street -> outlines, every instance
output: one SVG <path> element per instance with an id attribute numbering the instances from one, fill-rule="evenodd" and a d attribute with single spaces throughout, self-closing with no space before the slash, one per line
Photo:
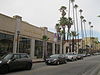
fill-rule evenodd
<path id="1" fill-rule="evenodd" d="M 94 56 L 86 57 L 82 60 L 80 60 L 72 62 L 68 62 L 67 64 L 55 65 L 47 65 L 43 62 L 41 63 L 37 63 L 33 64 L 32 70 L 27 70 L 21 71 L 11 72 L 5 75 L 91 75 L 89 74 L 93 75 L 91 74 L 95 69 L 96 71 L 96 69 L 100 64 L 100 55 L 97 56 Z"/>

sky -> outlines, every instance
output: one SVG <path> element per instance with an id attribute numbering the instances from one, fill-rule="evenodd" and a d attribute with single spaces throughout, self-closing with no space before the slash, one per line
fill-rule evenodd
<path id="1" fill-rule="evenodd" d="M 0 0 L 0 13 L 1 13 L 8 16 L 13 17 L 14 15 L 18 15 L 22 17 L 22 20 L 27 22 L 38 27 L 48 27 L 48 30 L 52 32 L 56 32 L 55 27 L 56 23 L 58 23 L 58 19 L 59 20 L 61 16 L 61 12 L 59 10 L 61 6 L 66 6 L 67 8 L 67 14 L 68 12 L 68 1 L 70 0 Z M 93 33 L 94 31 L 93 35 L 94 37 L 98 37 L 100 41 L 100 18 L 96 16 L 100 15 L 100 0 L 75 0 L 75 4 L 79 5 L 78 10 L 81 9 L 83 10 L 83 13 L 82 13 L 86 20 L 87 20 L 86 25 L 87 32 L 89 32 L 89 26 L 88 22 L 91 22 L 91 25 L 93 25 Z M 88 35 L 89 37 L 89 33 L 87 33 Z M 67 18 L 67 15 L 66 16 Z M 80 22 L 79 23 L 80 25 Z"/>

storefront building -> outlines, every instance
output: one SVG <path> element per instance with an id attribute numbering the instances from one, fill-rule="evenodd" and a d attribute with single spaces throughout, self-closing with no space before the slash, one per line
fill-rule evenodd
<path id="1" fill-rule="evenodd" d="M 47 55 L 50 56 L 51 54 L 55 54 L 56 52 L 56 54 L 61 53 L 60 50 L 60 42 L 55 42 L 54 39 L 54 33 L 49 31 L 48 30 L 46 27 L 37 27 L 26 22 L 22 21 L 22 17 L 16 15 L 16 16 L 11 17 L 1 14 L 0 15 L 0 54 L 7 53 L 12 53 L 12 52 L 14 53 L 19 52 L 23 53 L 27 53 L 33 58 L 42 58 L 43 56 L 43 43 L 42 36 L 45 35 L 49 38 L 47 42 Z"/>

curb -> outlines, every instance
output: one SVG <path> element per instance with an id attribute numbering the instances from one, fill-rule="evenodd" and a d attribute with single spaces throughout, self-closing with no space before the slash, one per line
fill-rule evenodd
<path id="1" fill-rule="evenodd" d="M 34 61 L 31 63 L 40 63 L 45 61 L 43 60 L 39 61 Z"/>

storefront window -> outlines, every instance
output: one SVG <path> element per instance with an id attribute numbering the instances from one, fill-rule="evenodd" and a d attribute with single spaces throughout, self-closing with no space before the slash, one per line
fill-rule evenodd
<path id="1" fill-rule="evenodd" d="M 30 50 L 31 48 L 30 43 L 31 39 L 23 37 L 20 38 L 19 48 L 19 52 L 22 53 L 26 53 L 30 54 Z"/>
<path id="2" fill-rule="evenodd" d="M 0 34 L 0 55 L 4 55 L 6 53 L 13 52 L 13 40 L 14 36 L 12 35 L 1 33 Z"/>
<path id="3" fill-rule="evenodd" d="M 49 43 L 48 41 L 47 46 L 47 54 L 48 56 L 52 55 L 52 43 Z"/>
<path id="4" fill-rule="evenodd" d="M 55 44 L 55 54 L 59 54 L 60 52 L 60 45 L 59 44 Z"/>
<path id="5" fill-rule="evenodd" d="M 35 54 L 33 54 L 37 57 L 35 58 L 42 58 L 43 54 L 43 42 L 38 40 L 35 40 Z"/>

